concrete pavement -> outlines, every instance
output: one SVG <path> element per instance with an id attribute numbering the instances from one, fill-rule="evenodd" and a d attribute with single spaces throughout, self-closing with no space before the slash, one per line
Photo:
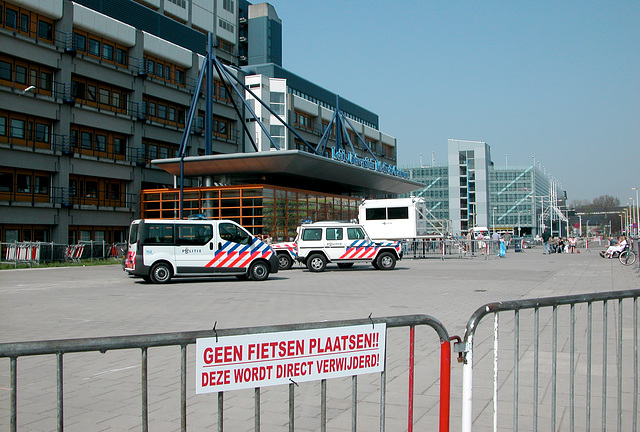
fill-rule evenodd
<path id="1" fill-rule="evenodd" d="M 249 282 L 232 279 L 178 279 L 166 286 L 149 285 L 127 277 L 118 265 L 8 271 L 0 271 L 0 342 L 93 337 L 211 329 L 217 320 L 217 329 L 292 323 L 427 313 L 441 321 L 451 335 L 462 335 L 467 321 L 475 310 L 488 302 L 640 288 L 637 269 L 624 267 L 614 260 L 602 260 L 596 253 L 582 250 L 580 254 L 543 255 L 540 247 L 520 253 L 508 253 L 505 259 L 490 257 L 402 260 L 394 271 L 382 272 L 361 264 L 345 271 L 333 266 L 319 275 L 297 267 L 271 276 L 266 282 Z M 140 352 L 134 350 L 65 355 L 65 430 L 140 430 Z M 36 431 L 55 429 L 55 356 L 18 359 L 19 430 Z M 157 348 L 149 351 L 149 409 L 151 430 L 179 430 L 179 348 Z M 438 409 L 437 373 L 439 346 L 434 332 L 419 329 L 416 350 L 416 426 L 433 431 Z M 387 431 L 406 429 L 406 370 L 408 347 L 407 330 L 388 332 Z M 329 430 L 351 430 L 351 380 L 339 379 L 328 381 Z M 379 375 L 358 377 L 358 430 L 378 429 Z M 287 387 L 267 387 L 262 390 L 262 430 L 282 430 L 288 427 Z M 253 391 L 225 392 L 225 430 L 253 430 Z M 296 430 L 310 431 L 319 429 L 319 383 L 305 383 L 296 388 Z M 195 395 L 193 387 L 188 385 L 188 430 L 203 430 L 216 424 L 217 401 L 215 395 Z M 9 361 L 0 358 L 0 430 L 9 428 Z M 461 366 L 452 363 L 452 430 L 460 430 Z M 490 408 L 486 401 L 473 405 L 479 410 L 476 430 L 491 430 L 483 413 Z M 526 368 L 531 367 L 531 345 L 523 344 L 522 353 Z M 475 393 L 492 392 L 481 379 Z M 507 337 L 501 344 L 508 351 L 514 342 Z M 190 350 L 188 374 L 193 374 L 193 354 Z M 568 421 L 567 409 L 562 406 L 563 421 Z M 527 323 L 523 325 L 529 338 L 532 327 Z M 523 413 L 531 405 L 523 399 Z M 631 334 L 625 326 L 625 342 Z M 561 324 L 561 333 L 568 325 Z M 511 428 L 510 420 L 503 425 Z"/>

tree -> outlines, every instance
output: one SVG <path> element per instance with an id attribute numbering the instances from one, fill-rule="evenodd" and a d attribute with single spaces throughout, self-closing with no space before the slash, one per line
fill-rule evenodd
<path id="1" fill-rule="evenodd" d="M 580 213 L 589 212 L 592 205 L 591 201 L 585 200 L 573 200 L 570 204 L 570 208 L 575 209 L 575 211 Z"/>
<path id="2" fill-rule="evenodd" d="M 592 205 L 591 211 L 598 212 L 611 212 L 619 210 L 621 204 L 619 198 L 614 197 L 610 195 L 603 195 L 598 197 L 593 200 Z"/>

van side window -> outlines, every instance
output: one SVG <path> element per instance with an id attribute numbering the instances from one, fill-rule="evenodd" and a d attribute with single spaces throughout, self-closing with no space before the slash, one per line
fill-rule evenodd
<path id="1" fill-rule="evenodd" d="M 347 236 L 349 240 L 356 240 L 365 239 L 365 235 L 363 230 L 361 229 L 363 228 L 347 228 Z"/>
<path id="2" fill-rule="evenodd" d="M 366 219 L 369 220 L 385 220 L 386 218 L 386 208 L 369 208 L 367 209 L 366 210 Z"/>
<path id="3" fill-rule="evenodd" d="M 388 219 L 408 219 L 408 207 L 391 207 L 387 209 L 388 211 Z"/>
<path id="4" fill-rule="evenodd" d="M 304 241 L 315 241 L 322 240 L 322 229 L 318 228 L 315 228 L 311 229 L 304 229 L 302 237 Z"/>
<path id="5" fill-rule="evenodd" d="M 341 228 L 327 228 L 326 231 L 326 239 L 329 240 L 342 240 L 343 238 L 343 229 Z"/>
<path id="6" fill-rule="evenodd" d="M 144 245 L 155 244 L 173 244 L 174 240 L 173 225 L 171 224 L 146 224 L 146 235 L 144 241 Z"/>
<path id="7" fill-rule="evenodd" d="M 176 225 L 177 233 L 177 245 L 186 245 L 201 246 L 206 244 L 213 238 L 213 229 L 211 225 L 178 224 Z"/>
<path id="8" fill-rule="evenodd" d="M 251 237 L 248 233 L 237 226 L 233 224 L 227 223 L 219 223 L 219 234 L 221 239 L 230 242 L 246 245 L 251 243 Z"/>

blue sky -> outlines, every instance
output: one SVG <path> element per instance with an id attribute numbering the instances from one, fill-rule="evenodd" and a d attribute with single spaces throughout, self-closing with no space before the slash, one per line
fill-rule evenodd
<path id="1" fill-rule="evenodd" d="M 398 138 L 398 166 L 419 165 L 421 152 L 425 164 L 431 164 L 432 151 L 436 164 L 445 164 L 447 138 L 485 141 L 490 145 L 495 165 L 524 166 L 532 164 L 532 155 L 562 184 L 570 200 L 590 200 L 605 193 L 619 197 L 624 205 L 632 195 L 631 187 L 640 185 L 640 1 L 597 2 L 593 1 L 460 1 L 270 0 L 283 22 L 283 64 L 285 68 L 380 115 L 380 130 Z"/>

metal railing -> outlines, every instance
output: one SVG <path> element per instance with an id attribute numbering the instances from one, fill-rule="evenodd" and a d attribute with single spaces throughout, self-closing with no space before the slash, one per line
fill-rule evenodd
<path id="1" fill-rule="evenodd" d="M 6 263 L 11 263 L 15 265 L 22 263 L 32 264 L 69 261 L 90 260 L 98 260 L 111 258 L 115 258 L 119 259 L 123 258 L 127 246 L 126 243 L 109 243 L 102 241 L 89 241 L 85 242 L 80 242 L 75 245 L 59 244 L 51 242 L 14 242 L 0 243 L 0 261 Z"/>
<path id="2" fill-rule="evenodd" d="M 187 419 L 187 347 L 195 344 L 197 339 L 203 338 L 270 333 L 385 323 L 387 328 L 409 328 L 409 342 L 407 430 L 413 431 L 413 398 L 415 374 L 415 326 L 429 326 L 436 332 L 440 345 L 439 406 L 439 431 L 449 431 L 450 357 L 451 353 L 448 333 L 440 322 L 426 314 L 377 318 L 241 328 L 199 331 L 128 336 L 11 343 L 0 344 L 0 358 L 10 358 L 10 430 L 16 432 L 18 422 L 18 359 L 29 356 L 56 355 L 56 380 L 57 430 L 64 430 L 64 395 L 66 390 L 64 376 L 64 359 L 66 354 L 73 353 L 100 352 L 135 349 L 140 350 L 141 422 L 143 431 L 149 430 L 149 388 L 148 359 L 150 348 L 180 346 L 180 408 L 181 430 L 186 431 Z M 379 393 L 379 423 L 381 432 L 385 430 L 386 410 L 386 386 L 389 379 L 393 380 L 407 371 L 407 366 L 394 368 L 390 377 L 386 361 L 385 368 L 380 374 Z M 327 391 L 326 380 L 322 380 L 319 425 L 321 431 L 326 431 L 329 412 L 327 405 Z M 356 374 L 352 378 L 351 422 L 353 431 L 357 430 L 358 394 L 358 380 Z M 261 388 L 256 388 L 254 394 L 254 423 L 256 432 L 260 430 L 261 418 Z M 294 431 L 295 390 L 296 383 L 292 382 L 289 386 L 289 430 Z M 224 431 L 224 392 L 218 392 L 218 431 Z"/>
<path id="3" fill-rule="evenodd" d="M 463 341 L 454 347 L 464 361 L 463 382 L 462 431 L 471 431 L 474 423 L 493 424 L 493 430 L 509 426 L 499 425 L 500 419 L 512 421 L 512 430 L 518 430 L 522 411 L 527 413 L 527 429 L 532 426 L 533 430 L 590 430 L 598 401 L 602 405 L 599 414 L 602 430 L 638 430 L 637 412 L 638 406 L 638 301 L 640 289 L 491 303 L 476 310 L 467 323 Z M 474 410 L 474 377 L 479 371 L 483 389 L 489 376 L 493 376 L 493 397 L 480 403 L 481 409 Z M 504 339 L 499 338 L 505 327 L 513 334 L 513 344 L 502 350 L 498 349 Z M 510 328 L 499 324 L 499 317 L 505 312 L 513 312 Z M 616 406 L 615 422 L 607 421 L 607 405 L 615 400 Z M 484 317 L 493 316 L 493 336 L 490 330 L 479 326 Z M 609 321 L 609 306 L 612 302 L 618 313 L 617 320 Z M 526 310 L 531 321 L 526 327 L 519 323 Z M 623 299 L 632 301 L 631 314 L 623 308 Z M 563 405 L 560 421 L 558 415 L 559 394 L 562 403 L 568 398 L 568 404 Z M 623 365 L 622 358 L 633 355 L 633 364 Z M 594 313 L 594 304 L 602 304 L 602 314 Z M 500 402 L 510 399 L 512 408 L 503 408 Z M 549 424 L 542 426 L 538 425 L 543 413 Z M 584 416 L 584 422 L 579 422 L 576 413 L 579 409 Z M 525 387 L 533 392 L 523 397 L 521 392 Z M 614 375 L 615 385 L 608 382 L 609 375 Z M 578 397 L 584 397 L 584 405 L 576 403 Z M 499 393 L 510 388 L 512 394 Z M 597 347 L 601 347 L 601 355 L 596 354 Z M 608 351 L 612 346 L 616 356 Z M 493 349 L 488 343 L 493 338 Z M 578 376 L 585 380 L 577 383 Z M 594 340 L 601 333 L 601 339 Z M 609 368 L 609 361 L 615 364 Z"/>

